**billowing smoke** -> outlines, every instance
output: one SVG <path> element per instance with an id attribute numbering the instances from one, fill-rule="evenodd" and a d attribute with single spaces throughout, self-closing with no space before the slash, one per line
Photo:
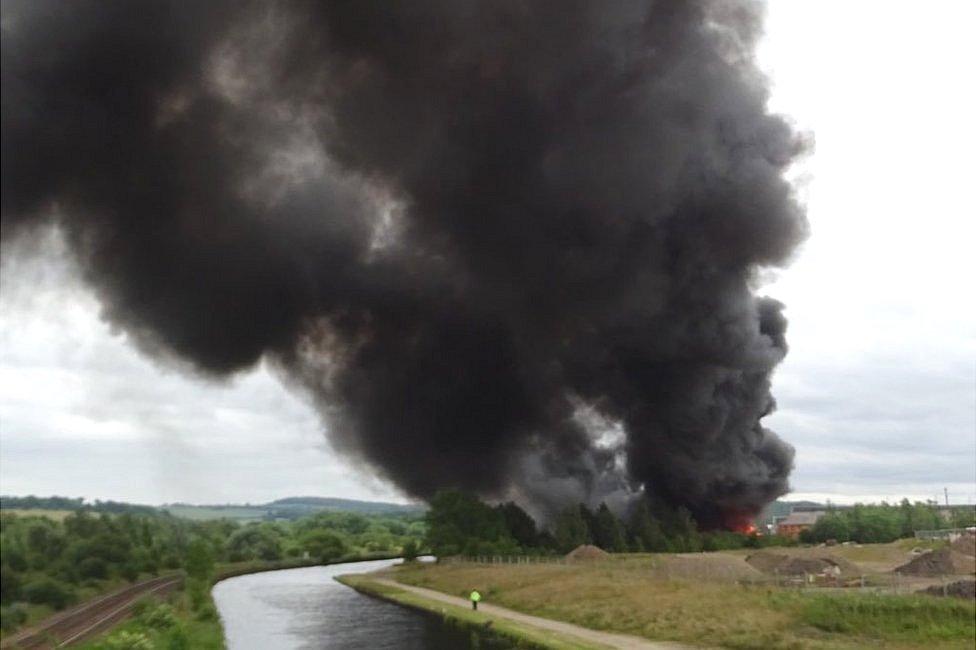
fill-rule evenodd
<path id="1" fill-rule="evenodd" d="M 757 509 L 786 490 L 794 450 L 760 423 L 774 408 L 769 375 L 786 352 L 781 303 L 754 295 L 758 271 L 786 262 L 807 228 L 783 171 L 805 148 L 787 121 L 766 111 L 767 83 L 753 60 L 763 8 L 744 1 L 540 2 L 173 2 L 4 0 L 2 7 L 2 220 L 5 247 L 29 240 L 44 225 L 60 229 L 109 319 L 149 355 L 219 378 L 267 361 L 316 403 L 335 448 L 365 463 L 417 498 L 449 485 L 522 502 L 542 516 L 571 501 L 618 501 L 642 490 L 668 504 L 687 506 L 707 524 Z"/>

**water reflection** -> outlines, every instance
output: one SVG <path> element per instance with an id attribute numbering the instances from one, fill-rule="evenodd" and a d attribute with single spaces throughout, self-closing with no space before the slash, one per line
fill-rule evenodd
<path id="1" fill-rule="evenodd" d="M 254 574 L 232 578 L 218 583 L 212 592 L 222 619 L 228 650 L 309 649 L 351 650 L 363 648 L 380 649 L 427 650 L 502 649 L 512 646 L 496 638 L 478 638 L 470 632 L 443 623 L 441 619 L 363 595 L 334 581 L 335 575 L 372 571 L 389 566 L 400 561 L 383 560 L 322 567 L 311 567 Z"/>

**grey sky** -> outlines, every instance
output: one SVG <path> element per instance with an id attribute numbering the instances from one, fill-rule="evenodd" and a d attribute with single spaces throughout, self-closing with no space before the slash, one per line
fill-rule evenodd
<path id="1" fill-rule="evenodd" d="M 969 179 L 976 142 L 971 122 L 976 108 L 967 69 L 975 54 L 968 31 L 976 12 L 968 1 L 938 3 L 921 14 L 917 4 L 890 2 L 829 3 L 773 1 L 761 60 L 776 80 L 772 105 L 816 134 L 816 152 L 792 172 L 808 205 L 813 235 L 789 270 L 769 274 L 763 291 L 787 303 L 791 352 L 775 377 L 774 389 L 780 408 L 766 423 L 797 447 L 793 497 L 831 498 L 836 501 L 937 497 L 947 486 L 954 501 L 976 501 L 976 305 L 972 298 L 974 219 Z M 195 502 L 258 501 L 299 494 L 398 499 L 395 489 L 332 453 L 313 410 L 282 386 L 268 367 L 219 385 L 147 361 L 99 319 L 97 301 L 74 277 L 54 236 L 32 258 L 5 256 L 0 277 L 0 493 L 77 495 L 155 503 L 179 500 Z"/>

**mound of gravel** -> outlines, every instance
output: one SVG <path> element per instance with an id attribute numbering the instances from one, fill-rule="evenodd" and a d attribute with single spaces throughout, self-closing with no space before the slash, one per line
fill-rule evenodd
<path id="1" fill-rule="evenodd" d="M 970 535 L 966 534 L 951 543 L 950 547 L 953 551 L 969 556 L 976 556 L 976 535 Z"/>
<path id="2" fill-rule="evenodd" d="M 763 573 L 782 575 L 826 574 L 845 575 L 858 575 L 860 571 L 856 565 L 844 559 L 828 555 L 804 557 L 797 557 L 764 551 L 747 556 L 746 562 Z"/>
<path id="3" fill-rule="evenodd" d="M 933 577 L 931 576 L 954 575 L 973 573 L 976 569 L 976 560 L 972 557 L 956 551 L 949 547 L 945 547 L 918 556 L 893 571 L 897 573 L 908 575 Z"/>
<path id="4" fill-rule="evenodd" d="M 596 546 L 590 545 L 581 545 L 566 555 L 566 559 L 572 561 L 594 561 L 608 558 L 610 554 Z"/>
<path id="5" fill-rule="evenodd" d="M 976 581 L 970 580 L 963 580 L 950 583 L 943 588 L 943 586 L 937 585 L 917 592 L 931 595 L 955 597 L 961 598 L 976 599 Z"/>

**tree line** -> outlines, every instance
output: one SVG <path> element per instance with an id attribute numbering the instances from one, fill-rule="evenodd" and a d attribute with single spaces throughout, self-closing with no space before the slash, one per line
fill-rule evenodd
<path id="1" fill-rule="evenodd" d="M 609 552 L 690 552 L 785 544 L 790 541 L 776 536 L 761 536 L 725 531 L 700 531 L 697 523 L 688 509 L 655 508 L 647 499 L 640 499 L 625 517 L 618 516 L 604 503 L 592 510 L 583 503 L 566 508 L 541 528 L 518 504 L 510 502 L 492 506 L 473 495 L 459 490 L 442 490 L 431 499 L 427 516 L 427 545 L 436 556 L 467 555 L 564 554 L 583 544 L 593 544 Z"/>
<path id="2" fill-rule="evenodd" d="M 887 543 L 900 538 L 913 537 L 916 530 L 935 530 L 945 528 L 963 528 L 976 525 L 976 510 L 971 506 L 952 507 L 946 518 L 934 503 L 910 502 L 905 498 L 897 505 L 884 503 L 871 505 L 857 504 L 850 508 L 840 509 L 828 507 L 828 511 L 810 529 L 801 532 L 800 541 L 807 543 L 822 543 L 832 540 L 838 542 L 852 541 L 859 543 Z"/>
<path id="3" fill-rule="evenodd" d="M 229 520 L 191 521 L 164 514 L 96 514 L 82 508 L 58 521 L 48 517 L 0 513 L 0 613 L 3 629 L 8 631 L 24 621 L 27 604 L 42 605 L 47 611 L 60 609 L 121 582 L 143 580 L 165 571 L 184 570 L 190 577 L 189 589 L 208 589 L 207 577 L 216 563 L 228 563 L 306 559 L 318 562 L 333 562 L 346 558 L 417 553 L 425 535 L 425 524 L 421 514 L 368 515 L 342 512 L 321 513 L 291 521 L 242 524 Z"/>
<path id="4" fill-rule="evenodd" d="M 74 512 L 80 510 L 98 513 L 105 513 L 120 514 L 124 513 L 152 515 L 157 513 L 157 509 L 152 506 L 113 501 L 112 500 L 87 502 L 82 497 L 74 498 L 60 496 L 40 497 L 31 495 L 26 497 L 8 496 L 0 496 L 0 510 L 22 509 L 27 510 L 57 510 Z"/>

